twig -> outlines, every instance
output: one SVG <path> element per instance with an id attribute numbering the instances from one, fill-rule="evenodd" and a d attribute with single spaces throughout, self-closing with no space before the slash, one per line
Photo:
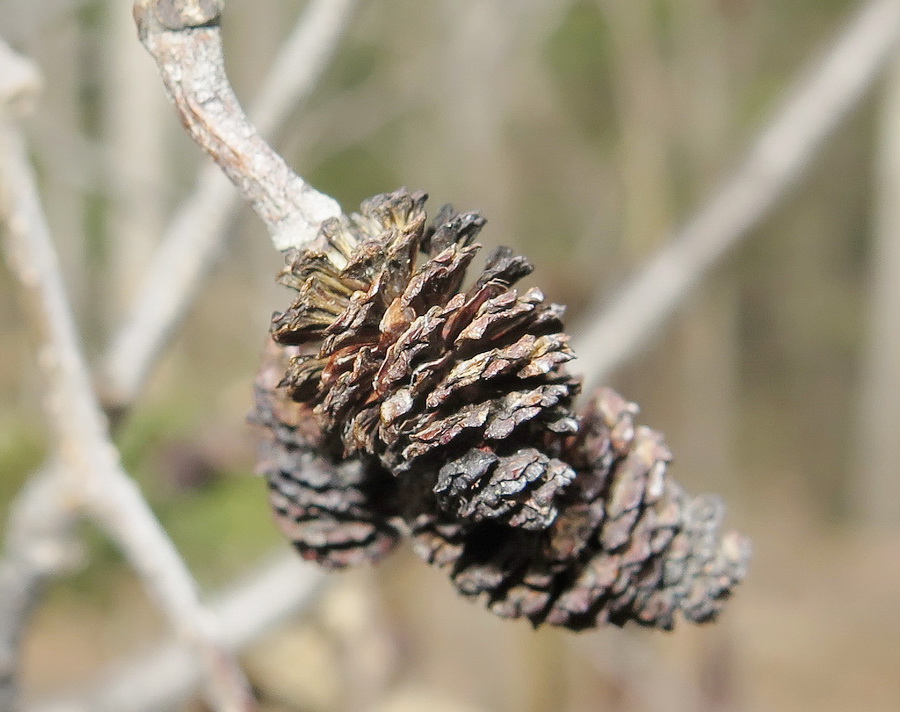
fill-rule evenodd
<path id="1" fill-rule="evenodd" d="M 21 638 L 33 607 L 49 574 L 62 567 L 67 559 L 73 515 L 65 505 L 56 469 L 52 466 L 32 475 L 10 506 L 10 514 L 6 529 L 4 558 L 0 563 L 0 683 L 0 710 L 14 709 L 18 694 L 18 669 Z M 5 43 L 0 42 L 0 121 L 5 123 L 9 116 L 28 113 L 40 89 L 41 77 L 35 65 L 12 51 Z"/>
<path id="2" fill-rule="evenodd" d="M 62 471 L 56 466 L 52 465 L 31 476 L 10 506 L 10 519 L 7 525 L 4 556 L 0 564 L 0 674 L 0 710 L 11 710 L 15 708 L 18 694 L 19 654 L 22 636 L 33 609 L 49 577 L 78 561 L 80 552 L 71 535 L 76 516 L 59 481 Z"/>
<path id="3" fill-rule="evenodd" d="M 30 712 L 160 712 L 176 708 L 190 696 L 199 683 L 199 674 L 187 648 L 171 640 L 148 653 L 121 664 L 94 687 L 72 697 L 37 704 Z M 276 559 L 235 586 L 210 606 L 223 625 L 223 641 L 230 650 L 239 650 L 312 601 L 326 577 L 321 569 L 314 565 L 303 562 L 291 551 Z"/>
<path id="4" fill-rule="evenodd" d="M 579 358 L 575 363 L 589 383 L 599 381 L 628 359 L 657 331 L 660 324 L 678 308 L 707 271 L 753 227 L 766 217 L 800 177 L 824 141 L 874 81 L 900 37 L 900 0 L 872 0 L 859 12 L 828 51 L 811 64 L 804 81 L 799 83 L 751 148 L 742 164 L 684 228 L 677 232 L 635 278 L 630 281 L 610 305 L 605 298 L 585 311 L 600 317 L 574 330 Z"/>
<path id="5" fill-rule="evenodd" d="M 168 338 L 183 318 L 226 233 L 226 227 L 238 209 L 237 193 L 214 164 L 207 164 L 200 172 L 195 190 L 181 205 L 165 234 L 149 268 L 145 284 L 101 362 L 101 386 L 105 404 L 114 409 L 124 408 L 136 398 L 151 368 Z M 272 135 L 293 109 L 310 95 L 333 55 L 357 5 L 357 0 L 313 0 L 299 19 L 265 79 L 250 112 L 261 135 Z"/>
<path id="6" fill-rule="evenodd" d="M 182 316 L 225 232 L 224 227 L 237 206 L 236 193 L 214 165 L 207 165 L 200 174 L 197 190 L 183 204 L 165 237 L 151 269 L 149 283 L 105 361 L 105 383 L 120 408 L 133 402 L 147 373 L 178 319 Z M 46 474 L 37 475 L 12 506 L 6 558 L 0 570 L 0 585 L 7 594 L 0 609 L 0 710 L 13 706 L 18 640 L 42 581 L 56 569 L 53 551 L 61 551 L 74 513 L 56 505 L 59 492 L 50 481 L 61 473 L 51 466 Z M 268 74 L 252 110 L 261 133 L 273 133 L 295 106 L 307 98 L 327 65 L 352 14 L 357 0 L 313 0 L 304 12 Z M 37 69 L 9 51 L 2 57 L 5 70 L 0 76 L 0 89 L 10 102 L 26 104 L 39 85 Z M 257 585 L 258 599 L 269 598 L 271 604 L 255 606 L 263 618 L 277 616 L 280 609 L 277 595 Z M 280 594 L 287 599 L 285 606 L 297 606 L 302 602 L 305 586 L 287 586 Z M 192 682 L 185 689 L 196 688 L 200 675 L 196 664 L 168 666 L 185 672 Z M 242 614 L 239 622 L 232 615 L 230 629 L 245 619 L 254 632 L 266 623 Z M 176 680 L 178 675 L 168 674 L 159 679 Z M 290 584 L 290 579 L 280 575 L 281 583 Z M 239 596 L 232 604 L 246 599 Z"/>
<path id="7" fill-rule="evenodd" d="M 190 642 L 200 659 L 208 698 L 218 710 L 245 710 L 253 707 L 246 682 L 237 666 L 220 645 L 215 619 L 200 603 L 197 588 L 187 568 L 140 493 L 119 463 L 119 456 L 110 439 L 105 418 L 94 393 L 65 291 L 60 266 L 39 200 L 35 179 L 20 132 L 3 106 L 0 124 L 0 214 L 6 229 L 3 244 L 8 264 L 18 281 L 32 327 L 40 340 L 39 362 L 47 388 L 46 409 L 60 453 L 62 495 L 97 521 L 124 553 L 181 638 Z"/>
<path id="8" fill-rule="evenodd" d="M 33 108 L 34 103 L 41 90 L 42 80 L 39 70 L 33 62 L 15 52 L 4 42 L 0 40 L 0 104 L 2 108 L 2 113 L 17 116 L 28 114 Z"/>
<path id="9" fill-rule="evenodd" d="M 252 121 L 259 133 L 264 136 L 271 136 L 284 121 L 289 112 L 306 101 L 336 52 L 340 38 L 345 33 L 359 0 L 314 0 L 307 5 L 290 34 L 284 42 L 277 57 L 269 71 L 249 112 Z"/>
<path id="10" fill-rule="evenodd" d="M 219 23 L 222 6 L 221 0 L 137 0 L 134 10 L 140 38 L 157 63 L 164 83 L 189 134 L 219 165 L 267 227 L 277 250 L 303 245 L 314 238 L 322 221 L 341 214 L 340 206 L 334 199 L 315 190 L 292 171 L 261 137 L 240 108 L 225 72 Z"/>

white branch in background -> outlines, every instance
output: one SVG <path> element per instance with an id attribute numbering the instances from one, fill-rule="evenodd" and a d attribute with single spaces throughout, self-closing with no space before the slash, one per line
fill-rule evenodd
<path id="1" fill-rule="evenodd" d="M 225 226 L 237 207 L 236 192 L 215 165 L 209 164 L 201 172 L 195 193 L 185 201 L 175 218 L 152 265 L 147 286 L 106 360 L 106 380 L 117 407 L 125 408 L 135 399 L 146 375 L 178 320 L 182 318 L 225 234 Z M 0 709 L 13 708 L 20 635 L 44 580 L 73 558 L 74 542 L 68 538 L 75 515 L 73 501 L 55 481 L 65 474 L 53 463 L 43 472 L 35 474 L 10 508 L 5 560 L 0 565 L 0 588 L 5 594 L 0 602 Z M 274 133 L 291 111 L 308 97 L 330 60 L 357 4 L 356 0 L 313 0 L 306 8 L 264 81 L 252 111 L 261 133 Z M 241 610 L 240 619 L 226 615 L 228 629 L 237 635 L 244 620 L 254 638 L 266 622 L 303 604 L 304 591 L 314 586 L 311 572 L 303 581 L 294 581 L 277 566 L 230 602 L 225 611 Z M 156 664 L 142 668 L 144 691 L 166 680 L 160 692 L 164 697 L 175 684 L 183 698 L 199 685 L 201 672 L 195 660 L 182 664 L 187 653 L 183 644 L 173 642 L 168 648 L 175 653 L 158 656 Z M 29 106 L 40 84 L 37 68 L 0 44 L 4 71 L 0 72 L 0 92 L 9 105 Z M 104 709 L 120 709 L 131 685 L 124 684 L 125 697 L 102 697 L 111 701 Z M 277 580 L 288 587 L 274 591 L 263 582 Z M 225 641 L 236 646 L 245 644 L 240 634 Z M 243 615 L 247 608 L 260 612 L 255 617 Z M 151 669 L 162 676 L 148 675 Z"/>
<path id="2" fill-rule="evenodd" d="M 121 549 L 182 640 L 191 644 L 201 667 L 207 697 L 217 710 L 236 711 L 254 709 L 245 677 L 219 641 L 219 631 L 214 616 L 201 605 L 195 581 L 136 486 L 121 467 L 118 454 L 109 437 L 107 423 L 94 392 L 63 283 L 60 265 L 39 200 L 35 178 L 20 131 L 13 121 L 7 105 L 0 108 L 0 220 L 5 226 L 3 246 L 8 265 L 17 279 L 32 329 L 39 339 L 39 364 L 47 391 L 45 403 L 62 467 L 57 481 L 63 489 L 61 498 L 91 516 Z"/>
<path id="3" fill-rule="evenodd" d="M 9 519 L 7 523 L 3 558 L 0 562 L 0 710 L 16 709 L 18 694 L 18 680 L 22 637 L 34 607 L 48 578 L 77 564 L 81 558 L 81 552 L 71 534 L 77 515 L 72 509 L 70 500 L 60 482 L 61 469 L 52 465 L 31 476 L 9 506 Z"/>
<path id="4" fill-rule="evenodd" d="M 576 367 L 585 374 L 588 385 L 599 380 L 633 356 L 684 301 L 708 270 L 770 213 L 800 177 L 826 139 L 874 81 L 900 37 L 900 0 L 873 0 L 862 8 L 827 52 L 811 64 L 805 77 L 788 96 L 782 107 L 754 143 L 742 164 L 684 228 L 677 232 L 633 280 L 610 303 L 604 298 L 585 311 L 589 315 L 600 315 L 575 331 Z"/>
<path id="5" fill-rule="evenodd" d="M 195 190 L 178 209 L 148 269 L 146 280 L 101 363 L 101 384 L 105 404 L 122 409 L 134 401 L 168 338 L 185 315 L 226 234 L 226 228 L 238 209 L 238 194 L 214 164 L 206 164 L 200 172 Z M 328 65 L 351 19 L 358 0 L 312 0 L 302 14 L 264 80 L 250 111 L 259 134 L 270 137 L 284 123 L 291 111 L 308 98 Z"/>
<path id="6" fill-rule="evenodd" d="M 32 475 L 10 505 L 2 560 L 0 564 L 0 710 L 14 709 L 18 695 L 18 677 L 22 636 L 31 612 L 49 575 L 66 566 L 72 546 L 71 529 L 75 517 L 68 506 L 59 482 L 58 472 L 52 466 Z M 0 42 L 0 126 L 4 126 L 15 115 L 23 115 L 30 110 L 40 89 L 41 77 L 35 65 L 12 51 L 5 43 Z"/>
<path id="7" fill-rule="evenodd" d="M 185 127 L 196 143 L 209 153 L 235 185 L 266 226 L 277 249 L 282 250 L 303 245 L 314 238 L 322 221 L 341 214 L 340 205 L 332 198 L 317 191 L 295 174 L 261 137 L 242 111 L 226 76 L 219 21 L 222 8 L 222 0 L 138 0 L 133 7 L 140 38 L 157 63 L 166 89 L 173 101 Z"/>
<path id="8" fill-rule="evenodd" d="M 187 647 L 173 640 L 154 650 L 118 665 L 109 679 L 70 698 L 40 703 L 31 708 L 31 712 L 163 712 L 177 708 L 192 695 L 199 683 L 199 671 Z M 320 567 L 303 561 L 291 550 L 272 561 L 231 589 L 210 605 L 223 627 L 223 642 L 231 650 L 242 649 L 314 599 L 326 577 Z"/>
<path id="9" fill-rule="evenodd" d="M 0 88 L 0 113 L 4 116 L 22 116 L 31 112 L 42 87 L 42 79 L 36 65 L 31 61 L 15 52 L 4 42 L 0 39 Z"/>

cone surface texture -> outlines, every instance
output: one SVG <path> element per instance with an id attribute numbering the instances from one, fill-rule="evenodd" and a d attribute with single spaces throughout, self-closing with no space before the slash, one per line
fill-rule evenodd
<path id="1" fill-rule="evenodd" d="M 605 623 L 672 627 L 677 613 L 694 622 L 712 621 L 746 571 L 750 545 L 741 535 L 721 530 L 723 508 L 717 497 L 690 497 L 666 474 L 671 455 L 658 432 L 635 424 L 636 408 L 610 389 L 598 389 L 580 410 L 574 409 L 580 382 L 566 371 L 566 363 L 574 358 L 562 326 L 563 307 L 547 302 L 538 288 L 519 290 L 513 286 L 533 269 L 526 259 L 500 247 L 487 257 L 479 276 L 466 280 L 466 273 L 481 247 L 473 241 L 485 222 L 477 213 L 455 213 L 445 206 L 429 224 L 424 207 L 426 195 L 402 190 L 365 201 L 359 214 L 327 221 L 310 249 L 289 253 L 280 281 L 295 292 L 291 307 L 273 316 L 270 339 L 258 379 L 252 420 L 265 428 L 259 470 L 266 477 L 278 525 L 304 557 L 334 568 L 379 560 L 405 537 L 424 560 L 445 569 L 461 594 L 481 598 L 495 614 L 581 630 Z"/>

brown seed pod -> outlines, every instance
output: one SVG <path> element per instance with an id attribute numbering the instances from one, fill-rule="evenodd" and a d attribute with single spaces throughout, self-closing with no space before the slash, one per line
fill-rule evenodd
<path id="1" fill-rule="evenodd" d="M 636 408 L 609 389 L 598 390 L 580 416 L 572 409 L 580 382 L 567 373 L 565 364 L 574 357 L 562 328 L 562 307 L 546 302 L 539 289 L 517 290 L 513 285 L 533 268 L 505 247 L 494 252 L 473 284 L 464 287 L 466 271 L 480 247 L 472 241 L 485 223 L 479 215 L 443 209 L 426 225 L 425 194 L 402 190 L 365 201 L 359 214 L 325 222 L 315 243 L 306 251 L 289 253 L 280 281 L 297 292 L 292 306 L 273 316 L 270 343 L 257 384 L 253 419 L 268 430 L 259 469 L 268 478 L 276 519 L 304 556 L 334 567 L 379 559 L 407 534 L 422 559 L 447 569 L 460 593 L 482 597 L 496 614 L 580 629 L 606 622 L 672 627 L 676 609 L 693 622 L 711 620 L 745 572 L 750 548 L 737 533 L 720 534 L 722 507 L 717 498 L 689 497 L 665 475 L 671 455 L 657 432 L 633 424 Z"/>

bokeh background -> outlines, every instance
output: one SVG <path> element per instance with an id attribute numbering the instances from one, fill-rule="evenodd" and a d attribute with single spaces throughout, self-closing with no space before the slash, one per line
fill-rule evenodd
<path id="1" fill-rule="evenodd" d="M 899 302 L 877 284 L 900 283 L 892 207 L 900 198 L 900 184 L 891 179 L 891 95 L 900 84 L 898 68 L 889 70 L 832 137 L 774 213 L 704 279 L 701 288 L 610 383 L 642 407 L 642 421 L 664 432 L 677 458 L 671 473 L 691 490 L 723 493 L 731 522 L 755 541 L 751 573 L 717 625 L 665 633 L 629 629 L 573 634 L 499 620 L 455 595 L 443 576 L 402 550 L 379 568 L 334 575 L 313 606 L 253 644 L 242 657 L 267 711 L 487 712 L 878 711 L 900 710 L 900 436 Z M 274 141 L 300 173 L 349 209 L 365 197 L 403 185 L 429 190 L 433 203 L 482 210 L 489 220 L 482 242 L 515 246 L 538 266 L 532 280 L 582 324 L 588 304 L 617 291 L 719 185 L 809 62 L 827 46 L 858 5 L 846 0 L 482 0 L 385 0 L 362 3 L 319 87 Z M 40 63 L 46 87 L 28 131 L 45 202 L 88 351 L 98 357 L 141 284 L 144 268 L 176 204 L 192 187 L 201 158 L 168 106 L 151 60 L 138 44 L 125 0 L 0 0 L 0 35 Z M 268 317 L 288 296 L 272 283 L 282 261 L 249 209 L 234 221 L 205 287 L 137 405 L 116 433 L 125 461 L 206 590 L 221 590 L 281 543 L 270 520 L 264 483 L 254 475 L 254 435 L 244 422 Z M 125 654 L 153 646 L 165 628 L 113 546 L 87 526 L 85 565 L 55 585 L 37 612 L 26 642 L 25 686 L 29 700 L 85 685 Z M 47 449 L 32 339 L 23 330 L 10 275 L 0 271 L 0 503 L 2 511 Z M 224 23 L 229 72 L 241 100 L 249 99 L 304 4 L 295 0 L 228 0 Z"/>

